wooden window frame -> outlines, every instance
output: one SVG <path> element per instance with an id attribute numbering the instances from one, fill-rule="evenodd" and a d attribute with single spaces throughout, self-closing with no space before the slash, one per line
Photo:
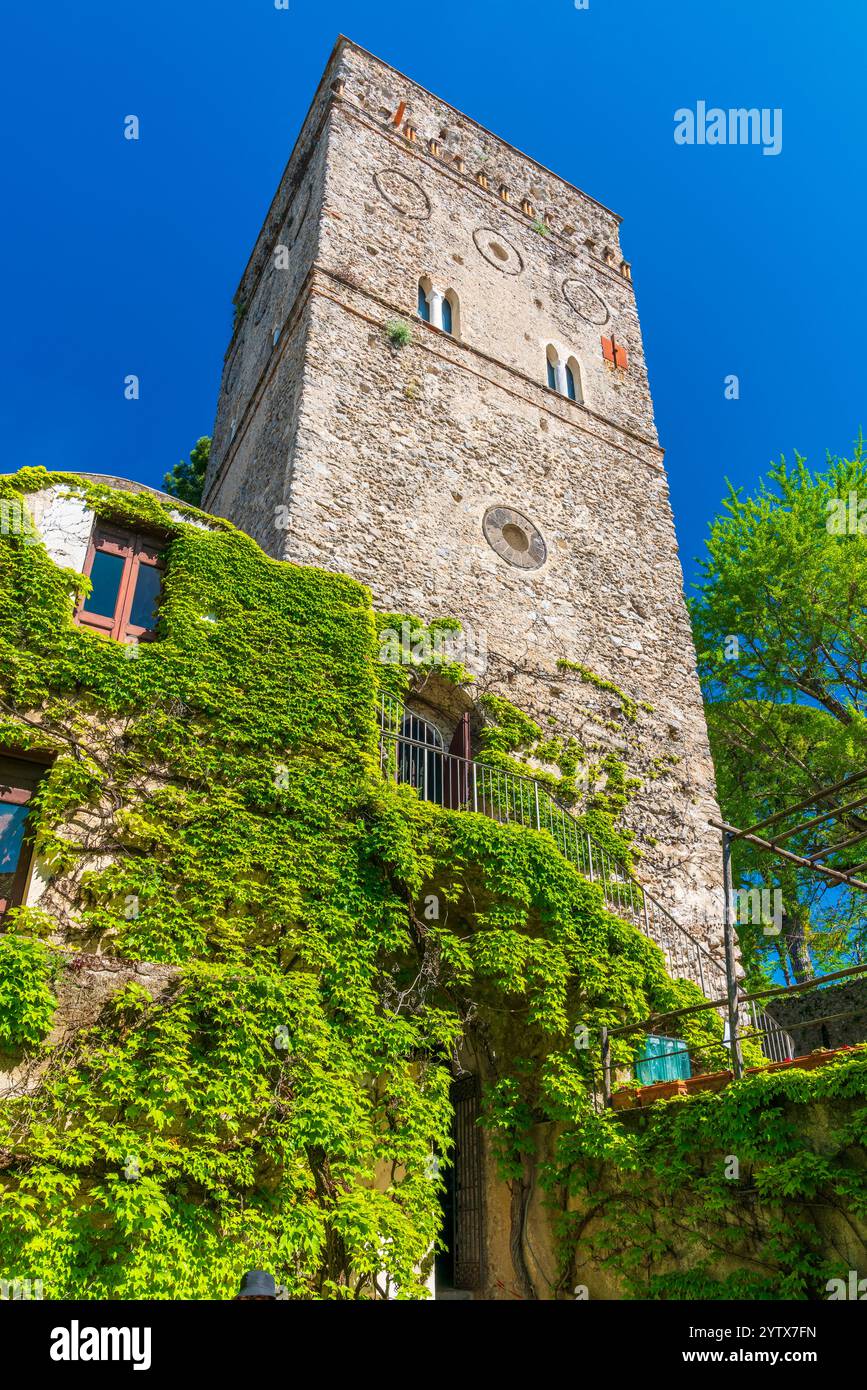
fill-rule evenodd
<path id="1" fill-rule="evenodd" d="M 140 569 L 143 564 L 164 573 L 164 542 L 158 538 L 109 525 L 98 524 L 94 529 L 88 547 L 84 573 L 87 577 L 91 576 L 96 553 L 108 553 L 122 558 L 124 562 L 114 614 L 110 617 L 84 610 L 86 600 L 83 596 L 76 609 L 75 620 L 79 625 L 104 634 L 117 641 L 148 641 L 154 639 L 156 629 L 144 628 L 129 621 Z"/>
<path id="2" fill-rule="evenodd" d="M 33 866 L 34 832 L 31 824 L 25 827 L 19 858 L 14 873 L 8 899 L 0 896 L 0 924 L 9 910 L 25 904 L 31 878 Z M 51 762 L 43 757 L 37 757 L 27 752 L 3 748 L 0 752 L 0 757 L 33 765 L 35 786 L 28 788 L 9 783 L 9 792 L 0 804 L 28 805 L 38 789 L 39 784 L 51 766 Z"/>

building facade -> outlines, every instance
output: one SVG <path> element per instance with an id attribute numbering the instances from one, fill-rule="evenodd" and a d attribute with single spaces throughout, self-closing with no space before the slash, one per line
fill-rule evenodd
<path id="1" fill-rule="evenodd" d="M 247 530 L 271 556 L 348 573 L 369 585 L 379 609 L 461 619 L 487 656 L 477 687 L 505 695 L 551 732 L 600 747 L 612 742 L 609 682 L 646 705 L 629 744 L 629 768 L 645 782 L 629 813 L 644 855 L 640 876 L 675 917 L 717 947 L 722 911 L 714 781 L 661 449 L 658 442 L 630 267 L 622 256 L 618 216 L 343 37 L 332 55 L 236 294 L 236 328 L 226 356 L 204 506 Z M 602 685 L 589 685 L 558 661 L 591 669 Z"/>

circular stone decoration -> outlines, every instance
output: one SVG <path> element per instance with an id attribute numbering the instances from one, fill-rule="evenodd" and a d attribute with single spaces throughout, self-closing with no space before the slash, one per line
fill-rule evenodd
<path id="1" fill-rule="evenodd" d="M 496 506 L 488 509 L 483 518 L 482 526 L 485 537 L 496 553 L 514 567 L 525 569 L 535 569 L 543 565 L 547 557 L 547 549 L 543 538 L 537 527 L 526 517 L 514 509 L 504 506 Z"/>
<path id="2" fill-rule="evenodd" d="M 491 264 L 506 275 L 518 276 L 524 270 L 524 262 L 518 250 L 498 232 L 488 228 L 480 228 L 473 235 L 474 242 L 481 255 Z"/>
<path id="3" fill-rule="evenodd" d="M 608 320 L 610 315 L 608 307 L 598 294 L 582 280 L 575 278 L 565 280 L 562 289 L 567 303 L 585 321 L 598 326 L 604 325 Z"/>
<path id="4" fill-rule="evenodd" d="M 405 216 L 420 219 L 429 218 L 431 211 L 430 200 L 422 185 L 395 169 L 386 169 L 377 172 L 374 176 L 374 183 L 381 196 L 394 208 Z"/>

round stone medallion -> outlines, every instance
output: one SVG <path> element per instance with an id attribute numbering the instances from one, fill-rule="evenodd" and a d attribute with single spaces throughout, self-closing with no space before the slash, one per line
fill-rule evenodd
<path id="1" fill-rule="evenodd" d="M 512 508 L 498 505 L 490 508 L 485 513 L 482 524 L 483 532 L 488 542 L 498 555 L 514 567 L 525 569 L 538 569 L 547 559 L 546 544 L 538 528 L 524 515 Z"/>
<path id="2" fill-rule="evenodd" d="M 489 228 L 480 228 L 473 235 L 474 242 L 481 255 L 492 265 L 506 275 L 518 276 L 524 270 L 524 263 L 520 253 L 501 233 Z"/>
<path id="3" fill-rule="evenodd" d="M 562 288 L 564 297 L 571 308 L 586 322 L 599 326 L 604 325 L 609 319 L 609 310 L 603 299 L 588 285 L 582 279 L 570 278 L 565 281 Z"/>
<path id="4" fill-rule="evenodd" d="M 422 185 L 396 169 L 384 169 L 374 174 L 374 183 L 381 196 L 402 215 L 417 219 L 427 219 L 431 212 L 430 200 Z"/>

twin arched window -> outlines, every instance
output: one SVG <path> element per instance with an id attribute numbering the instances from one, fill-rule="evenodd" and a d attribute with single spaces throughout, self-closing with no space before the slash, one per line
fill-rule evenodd
<path id="1" fill-rule="evenodd" d="M 549 388 L 558 392 L 576 403 L 583 403 L 583 391 L 579 364 L 574 356 L 564 359 L 554 345 L 549 345 L 546 350 L 547 383 Z"/>
<path id="2" fill-rule="evenodd" d="M 439 291 L 426 275 L 420 280 L 418 288 L 418 314 L 423 321 L 452 336 L 457 336 L 459 332 L 459 302 L 454 290 Z"/>
<path id="3" fill-rule="evenodd" d="M 459 336 L 460 330 L 458 297 L 452 289 L 442 291 L 436 288 L 428 276 L 423 276 L 418 283 L 417 309 L 419 318 L 423 321 L 451 336 Z M 575 403 L 583 403 L 584 398 L 580 366 L 573 354 L 565 358 L 554 344 L 549 344 L 546 350 L 547 386 Z"/>

